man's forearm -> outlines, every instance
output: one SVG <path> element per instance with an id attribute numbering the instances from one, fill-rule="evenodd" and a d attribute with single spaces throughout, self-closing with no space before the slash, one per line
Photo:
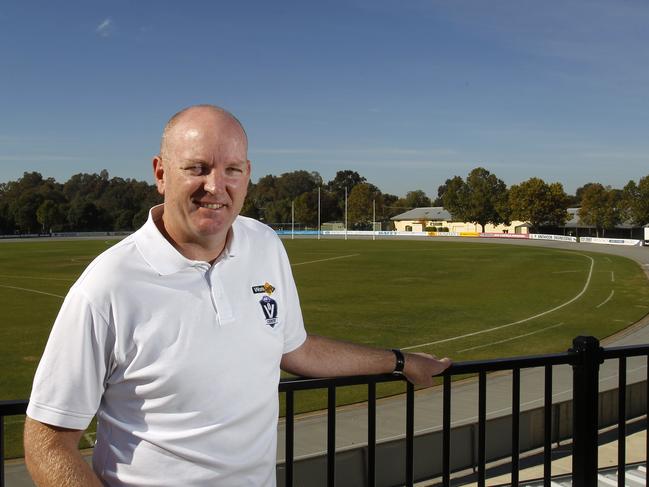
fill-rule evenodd
<path id="1" fill-rule="evenodd" d="M 35 484 L 39 487 L 58 487 L 62 486 L 79 487 L 100 487 L 103 485 L 90 466 L 83 458 L 78 449 L 78 442 L 82 432 L 53 427 L 28 418 L 26 418 L 24 440 L 26 465 Z"/>
<path id="2" fill-rule="evenodd" d="M 390 373 L 394 370 L 395 358 L 394 354 L 389 350 L 365 346 L 314 335 L 309 335 L 304 345 L 297 350 L 296 360 L 292 360 L 289 353 L 282 362 L 282 368 L 294 374 L 309 377 L 364 375 Z"/>
<path id="3" fill-rule="evenodd" d="M 377 348 L 335 340 L 319 336 L 309 335 L 303 345 L 296 350 L 284 355 L 281 366 L 284 370 L 298 375 L 310 377 L 326 377 L 390 373 L 395 369 L 396 359 L 394 353 L 390 350 Z M 424 354 L 406 353 L 405 358 L 405 365 L 404 374 L 412 383 L 428 386 L 433 384 L 432 376 L 442 373 L 451 363 L 448 358 L 438 359 L 432 355 Z"/>

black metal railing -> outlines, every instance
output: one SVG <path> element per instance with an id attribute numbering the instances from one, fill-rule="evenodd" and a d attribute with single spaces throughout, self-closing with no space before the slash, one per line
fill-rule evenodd
<path id="1" fill-rule="evenodd" d="M 443 398 L 441 464 L 441 484 L 450 487 L 451 477 L 451 454 L 453 446 L 451 433 L 452 375 L 478 374 L 478 427 L 477 458 L 475 468 L 478 487 L 486 483 L 487 461 L 486 438 L 487 413 L 486 409 L 487 373 L 498 371 L 512 371 L 511 457 L 510 468 L 512 485 L 518 485 L 520 461 L 520 419 L 521 369 L 544 367 L 544 430 L 543 445 L 544 485 L 550 486 L 552 451 L 552 374 L 554 365 L 570 365 L 573 371 L 572 434 L 572 485 L 576 487 L 589 487 L 596 484 L 597 475 L 599 366 L 605 360 L 618 359 L 618 417 L 617 424 L 619 485 L 624 485 L 626 457 L 625 441 L 627 416 L 626 387 L 627 358 L 645 356 L 649 367 L 649 345 L 602 348 L 594 337 L 576 337 L 569 351 L 562 353 L 491 360 L 471 361 L 456 363 L 444 373 L 442 389 Z M 327 487 L 336 485 L 336 390 L 340 387 L 355 385 L 367 385 L 368 422 L 367 427 L 366 486 L 373 487 L 377 486 L 376 463 L 376 404 L 378 383 L 404 380 L 391 375 L 359 376 L 330 379 L 283 379 L 278 390 L 285 395 L 286 412 L 285 423 L 285 451 L 284 478 L 286 487 L 295 486 L 295 404 L 295 391 L 322 389 L 328 390 L 326 482 Z M 414 460 L 414 436 L 415 388 L 408 382 L 406 391 L 405 472 L 402 484 L 413 486 L 415 481 Z M 4 417 L 25 414 L 27 401 L 0 401 L 0 487 L 4 487 Z M 646 379 L 644 392 L 649 406 L 649 380 Z M 647 436 L 647 452 L 649 452 L 649 434 Z"/>
<path id="2" fill-rule="evenodd" d="M 5 446 L 4 442 L 5 434 L 5 430 L 4 426 L 5 422 L 5 417 L 20 415 L 24 415 L 26 412 L 28 401 L 24 400 L 15 400 L 11 401 L 0 401 L 0 487 L 4 487 L 5 483 L 5 469 L 4 471 L 5 463 Z"/>

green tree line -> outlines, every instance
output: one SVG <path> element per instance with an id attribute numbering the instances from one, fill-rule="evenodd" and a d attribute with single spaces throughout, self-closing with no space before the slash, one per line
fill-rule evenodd
<path id="1" fill-rule="evenodd" d="M 588 183 L 577 189 L 575 195 L 567 195 L 560 182 L 547 183 L 539 178 L 535 177 L 507 188 L 504 182 L 484 168 L 479 167 L 472 170 L 465 179 L 457 176 L 447 180 L 438 190 L 438 195 L 443 205 L 453 216 L 455 220 L 472 222 L 481 225 L 483 229 L 486 224 L 508 224 L 513 220 L 529 222 L 533 231 L 539 231 L 541 227 L 558 227 L 564 225 L 569 216 L 566 208 L 579 207 L 578 214 L 583 224 L 594 227 L 598 236 L 624 222 L 639 226 L 649 223 L 649 175 L 640 179 L 638 183 L 632 180 L 622 189 L 617 189 L 597 183 Z"/>
<path id="2" fill-rule="evenodd" d="M 0 184 L 0 234 L 26 234 L 73 231 L 129 231 L 137 228 L 143 224 L 147 217 L 149 208 L 162 201 L 154 185 L 132 179 L 109 178 L 108 171 L 104 170 L 99 174 L 76 174 L 64 183 L 59 183 L 52 178 L 45 179 L 39 172 L 27 172 L 18 180 Z"/>
<path id="3" fill-rule="evenodd" d="M 566 194 L 560 182 L 547 183 L 536 177 L 509 187 L 494 174 L 478 166 L 464 178 L 457 176 L 446 180 L 437 190 L 437 197 L 432 201 L 422 189 L 410 191 L 403 197 L 385 193 L 357 172 L 350 170 L 338 171 L 332 180 L 325 182 L 319 173 L 301 170 L 275 175 L 269 174 L 250 184 L 242 214 L 261 220 L 276 228 L 288 225 L 293 219 L 299 227 L 316 228 L 318 221 L 318 200 L 321 222 L 344 221 L 346 202 L 348 229 L 369 229 L 373 221 L 382 222 L 384 230 L 391 227 L 391 217 L 416 207 L 443 206 L 453 215 L 454 220 L 473 222 L 480 225 L 506 223 L 516 220 L 529 222 L 534 232 L 543 227 L 563 225 L 568 218 L 567 207 L 580 207 L 579 216 L 583 222 L 596 228 L 598 235 L 626 220 L 639 226 L 649 222 L 649 174 L 636 182 L 631 180 L 622 190 L 596 183 L 588 183 L 577 189 L 575 195 Z M 18 180 L 0 184 L 0 234 L 19 234 L 73 231 L 129 231 L 138 228 L 146 219 L 149 208 L 162 201 L 154 185 L 132 179 L 110 178 L 107 170 L 96 174 L 76 174 L 63 184 L 35 172 L 27 172 Z"/>

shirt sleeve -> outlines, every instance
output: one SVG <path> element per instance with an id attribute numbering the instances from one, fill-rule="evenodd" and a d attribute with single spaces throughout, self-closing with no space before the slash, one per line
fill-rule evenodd
<path id="1" fill-rule="evenodd" d="M 287 353 L 293 351 L 303 344 L 307 336 L 304 325 L 300 304 L 299 297 L 292 273 L 290 262 L 283 245 L 280 240 L 276 237 L 278 242 L 280 257 L 282 261 L 282 270 L 287 292 L 287 299 L 288 309 L 285 328 L 284 326 L 284 346 L 283 353 Z"/>
<path id="2" fill-rule="evenodd" d="M 78 287 L 73 287 L 64 301 L 53 327 L 44 352 L 36 372 L 27 412 L 28 416 L 43 423 L 66 428 L 81 430 L 86 429 L 98 409 L 105 386 L 106 377 L 110 366 L 114 339 L 114 335 L 106 320 L 96 309 Z"/>

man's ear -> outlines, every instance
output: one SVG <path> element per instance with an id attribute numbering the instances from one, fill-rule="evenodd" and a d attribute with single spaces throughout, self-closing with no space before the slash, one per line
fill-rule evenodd
<path id="1" fill-rule="evenodd" d="M 164 178 L 165 174 L 165 171 L 162 156 L 158 155 L 153 158 L 152 162 L 153 166 L 153 171 L 157 189 L 160 195 L 164 195 L 165 182 Z"/>

